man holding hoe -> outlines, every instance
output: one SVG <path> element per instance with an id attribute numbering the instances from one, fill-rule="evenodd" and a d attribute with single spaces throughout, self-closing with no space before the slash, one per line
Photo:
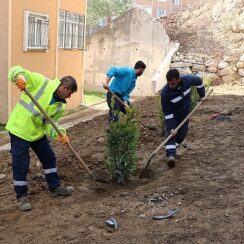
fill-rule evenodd
<path id="1" fill-rule="evenodd" d="M 69 143 L 69 139 L 64 128 L 59 127 L 63 136 L 59 136 L 50 123 L 44 117 L 25 92 L 23 92 L 8 121 L 6 127 L 9 132 L 11 141 L 12 167 L 13 173 L 14 189 L 16 193 L 17 203 L 18 210 L 24 211 L 31 210 L 31 204 L 28 197 L 27 186 L 27 175 L 30 161 L 29 148 L 33 149 L 43 166 L 43 170 L 52 196 L 70 196 L 74 190 L 73 187 L 68 187 L 62 186 L 57 172 L 55 155 L 51 147 L 46 135 L 58 140 L 65 145 Z M 77 91 L 77 84 L 75 79 L 70 76 L 66 76 L 59 80 L 58 79 L 50 80 L 38 73 L 31 72 L 19 66 L 15 66 L 10 69 L 8 75 L 9 80 L 15 83 L 18 88 L 22 91 L 27 89 L 30 93 L 57 125 L 60 118 L 63 115 L 66 98 L 70 98 L 73 93 Z"/>
<path id="2" fill-rule="evenodd" d="M 161 104 L 164 115 L 166 137 L 172 133 L 173 137 L 167 142 L 166 147 L 167 164 L 171 168 L 175 167 L 176 159 L 176 145 L 182 143 L 186 136 L 188 131 L 188 121 L 178 130 L 180 131 L 175 131 L 176 127 L 186 118 L 189 113 L 191 109 L 191 92 L 192 86 L 196 87 L 201 100 L 204 102 L 206 99 L 205 94 L 205 90 L 203 82 L 198 76 L 188 75 L 180 76 L 179 71 L 175 69 L 170 69 L 166 75 L 167 83 L 161 91 Z"/>

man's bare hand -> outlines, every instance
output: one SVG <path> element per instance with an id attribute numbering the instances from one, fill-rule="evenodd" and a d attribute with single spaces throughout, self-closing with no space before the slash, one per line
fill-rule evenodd
<path id="1" fill-rule="evenodd" d="M 177 132 L 177 130 L 173 129 L 172 128 L 171 133 L 173 136 L 173 137 L 176 136 Z"/>
<path id="2" fill-rule="evenodd" d="M 200 99 L 203 103 L 206 102 L 207 98 L 205 95 L 202 99 L 201 97 Z"/>
<path id="3" fill-rule="evenodd" d="M 108 84 L 104 83 L 103 84 L 103 88 L 106 90 L 110 89 L 109 88 Z"/>
<path id="4" fill-rule="evenodd" d="M 126 109 L 130 108 L 129 103 L 129 102 L 125 100 L 123 103 L 124 105 L 125 110 Z"/>

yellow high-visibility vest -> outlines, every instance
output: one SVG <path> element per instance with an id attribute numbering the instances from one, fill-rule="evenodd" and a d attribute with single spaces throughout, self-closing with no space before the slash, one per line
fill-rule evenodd
<path id="1" fill-rule="evenodd" d="M 30 141 L 34 141 L 39 139 L 46 134 L 55 139 L 56 139 L 58 135 L 49 122 L 45 120 L 44 116 L 42 114 L 27 95 L 23 92 L 19 101 L 12 112 L 5 128 L 11 133 L 25 140 Z M 53 97 L 53 94 L 60 84 L 60 81 L 57 79 L 53 80 L 49 80 L 42 75 L 38 73 L 34 73 L 22 68 L 21 66 L 14 66 L 9 70 L 8 77 L 12 82 L 15 82 L 18 75 L 21 74 L 25 76 L 27 82 L 26 87 L 50 117 L 57 125 L 60 118 L 63 115 L 65 106 L 63 102 L 56 102 L 50 105 L 50 103 Z M 59 126 L 58 126 L 61 132 L 65 133 L 65 129 Z"/>

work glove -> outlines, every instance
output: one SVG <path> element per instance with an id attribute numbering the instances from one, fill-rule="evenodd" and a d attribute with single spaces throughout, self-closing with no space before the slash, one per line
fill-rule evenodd
<path id="1" fill-rule="evenodd" d="M 67 135 L 65 134 L 60 135 L 62 136 L 58 136 L 58 141 L 62 143 L 64 145 L 68 145 L 69 143 L 69 139 Z"/>
<path id="2" fill-rule="evenodd" d="M 26 80 L 24 76 L 20 75 L 19 74 L 15 83 L 18 88 L 22 91 L 25 89 L 26 85 Z"/>

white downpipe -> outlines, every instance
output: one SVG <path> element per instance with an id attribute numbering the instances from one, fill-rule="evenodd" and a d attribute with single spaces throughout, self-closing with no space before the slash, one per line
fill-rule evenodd
<path id="1" fill-rule="evenodd" d="M 155 74 L 152 79 L 152 87 L 151 92 L 152 90 L 152 96 L 160 90 L 166 82 L 166 74 L 169 69 L 171 61 L 172 58 L 175 53 L 176 52 L 178 51 L 180 44 L 178 43 L 173 43 L 166 56 L 161 63 Z"/>

